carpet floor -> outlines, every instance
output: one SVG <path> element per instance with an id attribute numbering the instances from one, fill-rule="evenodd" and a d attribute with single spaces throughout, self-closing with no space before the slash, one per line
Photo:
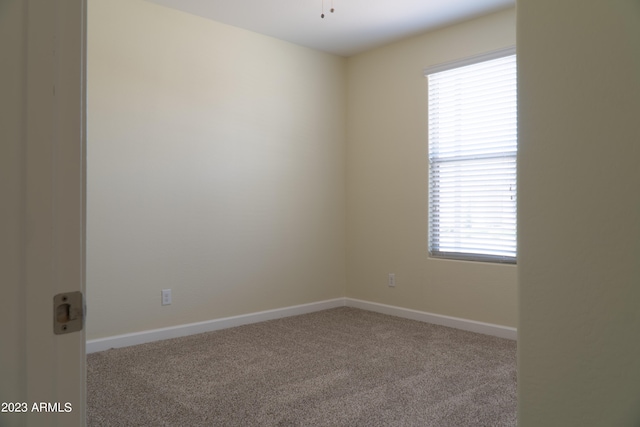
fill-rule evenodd
<path id="1" fill-rule="evenodd" d="M 516 342 L 352 308 L 343 307 L 324 311 L 196 335 L 89 354 L 87 358 L 87 409 L 89 426 L 392 426 L 493 426 L 516 426 Z"/>

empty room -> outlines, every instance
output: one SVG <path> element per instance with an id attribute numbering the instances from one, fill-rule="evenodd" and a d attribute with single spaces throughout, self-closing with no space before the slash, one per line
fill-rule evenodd
<path id="1" fill-rule="evenodd" d="M 13 0 L 2 11 L 3 42 L 14 37 L 8 69 L 20 84 L 7 84 L 8 124 L 6 182 L 17 182 L 9 197 L 7 245 L 17 261 L 2 266 L 8 284 L 5 315 L 17 328 L 3 331 L 2 425 L 96 425 L 633 426 L 640 420 L 638 347 L 640 270 L 637 182 L 640 53 L 633 47 L 640 30 L 640 7 L 635 0 L 592 2 L 537 0 L 378 2 L 340 0 L 248 2 L 139 0 L 56 0 L 43 7 Z M 86 309 L 79 307 L 79 331 L 69 331 L 74 306 L 55 304 L 70 276 L 84 294 Z M 55 91 L 41 90 L 49 69 Z M 50 133 L 40 132 L 43 117 L 51 117 Z M 70 121 L 76 94 L 81 113 Z M 78 51 L 75 68 L 64 63 Z"/>
<path id="2" fill-rule="evenodd" d="M 511 384 L 497 398 L 496 409 L 509 412 L 505 419 L 515 421 L 515 328 L 517 321 L 517 285 L 515 264 L 429 258 L 428 225 L 427 81 L 424 68 L 515 46 L 515 8 L 509 3 L 487 13 L 471 12 L 460 23 L 357 53 L 330 54 L 145 1 L 96 1 L 88 2 L 87 299 L 91 312 L 87 321 L 88 352 L 240 324 L 345 306 L 447 324 L 512 339 L 494 360 L 500 371 L 463 391 L 457 387 L 467 380 L 453 376 L 440 399 L 424 400 L 426 411 L 450 412 L 451 426 L 463 419 L 452 399 L 460 397 L 459 407 L 479 406 L 480 389 L 492 380 Z M 276 425 L 284 421 L 329 425 L 331 401 L 355 399 L 335 423 L 364 425 L 383 415 L 372 410 L 382 402 L 366 393 L 379 393 L 392 402 L 392 383 L 409 399 L 408 385 L 400 386 L 429 368 L 410 365 L 387 385 L 377 380 L 363 383 L 363 389 L 342 391 L 346 385 L 371 372 L 360 362 L 358 371 L 349 365 L 297 375 L 273 386 L 277 390 L 310 388 L 295 399 L 270 406 L 257 397 L 226 415 L 232 403 L 206 393 L 206 385 L 182 385 L 188 391 L 210 397 L 211 417 L 222 425 Z M 356 5 L 334 2 L 335 12 L 321 19 L 316 8 L 296 6 L 300 19 L 332 38 L 332 28 L 345 19 L 358 20 Z M 250 373 L 265 352 L 289 371 L 304 355 L 280 362 L 266 343 L 260 346 L 244 370 Z M 388 424 L 436 424 L 419 411 L 410 417 L 389 416 Z M 209 372 L 209 383 L 241 390 L 248 385 Z M 388 351 L 370 356 L 381 364 L 404 364 Z M 490 350 L 467 343 L 469 364 Z M 192 363 L 166 354 L 167 370 Z M 345 319 L 339 330 L 349 331 L 353 315 L 339 310 L 334 315 Z M 215 365 L 216 351 L 222 344 L 201 355 Z M 337 338 L 329 334 L 317 339 L 326 346 Z M 171 290 L 170 305 L 162 302 L 162 290 Z M 377 345 L 398 346 L 391 338 L 377 340 Z M 95 401 L 106 402 L 110 394 L 95 392 Z M 380 326 L 378 337 L 397 333 Z M 329 381 L 316 390 L 308 382 Z M 411 350 L 428 358 L 428 348 Z M 475 394 L 475 399 L 461 399 L 463 392 Z M 166 393 L 181 393 L 167 385 Z M 300 415 L 294 408 L 307 405 Z"/>

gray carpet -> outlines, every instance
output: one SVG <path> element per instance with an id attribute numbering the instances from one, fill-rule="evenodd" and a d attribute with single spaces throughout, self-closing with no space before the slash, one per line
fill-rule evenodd
<path id="1" fill-rule="evenodd" d="M 346 307 L 186 337 L 88 354 L 87 375 L 88 426 L 438 426 L 516 426 L 516 342 Z"/>

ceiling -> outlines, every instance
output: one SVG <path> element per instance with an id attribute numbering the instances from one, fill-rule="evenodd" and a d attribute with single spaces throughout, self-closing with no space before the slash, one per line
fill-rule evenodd
<path id="1" fill-rule="evenodd" d="M 513 6 L 516 0 L 148 0 L 155 3 L 304 46 L 342 56 L 350 56 L 402 38 L 502 9 Z M 324 3 L 325 18 L 321 18 Z M 334 13 L 329 12 L 333 3 Z"/>

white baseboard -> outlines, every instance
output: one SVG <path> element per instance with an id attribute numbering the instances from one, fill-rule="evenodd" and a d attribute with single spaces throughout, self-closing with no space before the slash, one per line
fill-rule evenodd
<path id="1" fill-rule="evenodd" d="M 388 305 L 350 298 L 338 298 L 336 299 L 276 309 L 201 322 L 145 331 L 91 340 L 86 342 L 86 354 L 90 353 L 162 340 L 224 329 L 248 324 L 255 323 L 345 306 L 356 308 L 454 328 L 513 340 L 517 340 L 517 329 L 515 328 L 430 313 Z"/>
<path id="2" fill-rule="evenodd" d="M 86 341 L 86 354 L 116 348 L 124 347 L 207 332 L 219 330 L 248 324 L 255 323 L 314 312 L 344 306 L 345 298 L 336 299 L 270 310 L 247 314 L 182 325 L 145 331 L 91 340 Z"/>
<path id="3" fill-rule="evenodd" d="M 516 328 L 453 317 L 436 314 L 366 301 L 350 298 L 346 298 L 345 306 L 357 308 L 424 322 L 493 336 L 515 340 L 517 339 L 517 330 Z"/>

